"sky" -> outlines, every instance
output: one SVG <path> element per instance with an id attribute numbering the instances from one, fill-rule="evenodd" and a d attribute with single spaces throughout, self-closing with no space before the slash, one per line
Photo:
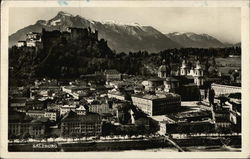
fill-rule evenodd
<path id="1" fill-rule="evenodd" d="M 64 7 L 52 8 L 46 7 L 48 8 L 10 8 L 9 13 L 9 34 L 15 33 L 16 31 L 29 25 L 35 24 L 37 20 L 48 20 L 56 16 L 59 11 L 63 11 L 69 13 L 73 15 L 80 15 L 85 18 L 100 21 L 112 20 L 117 21 L 123 23 L 138 23 L 142 25 L 147 25 L 152 26 L 163 33 L 178 32 L 192 32 L 200 34 L 205 33 L 215 37 L 219 40 L 223 42 L 236 43 L 241 41 L 241 12 L 240 8 L 236 8 L 200 7 L 181 7 L 175 8 L 171 7 L 162 7 L 158 8 L 146 7 L 137 7 L 133 8 L 125 7 L 114 7 L 110 8 L 106 7 L 94 7 L 74 8 Z"/>

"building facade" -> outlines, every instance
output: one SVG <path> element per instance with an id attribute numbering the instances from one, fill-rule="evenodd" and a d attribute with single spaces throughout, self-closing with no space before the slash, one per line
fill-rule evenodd
<path id="1" fill-rule="evenodd" d="M 181 104 L 181 96 L 177 94 L 171 93 L 169 93 L 165 95 L 132 95 L 132 100 L 133 104 L 147 114 L 151 116 L 156 115 L 163 115 L 167 113 L 180 108 Z"/>
<path id="2" fill-rule="evenodd" d="M 97 104 L 93 104 L 89 105 L 89 112 L 92 112 L 100 114 L 106 114 L 110 113 L 109 114 L 114 112 L 114 109 L 112 109 L 112 105 L 107 103 L 101 103 Z"/>
<path id="3" fill-rule="evenodd" d="M 33 118 L 37 118 L 44 117 L 45 113 L 45 111 L 43 110 L 28 110 L 26 113 L 26 115 L 32 117 Z"/>
<path id="4" fill-rule="evenodd" d="M 35 47 L 39 44 L 41 43 L 41 34 L 36 32 L 30 32 L 26 34 L 26 43 L 27 47 Z"/>
<path id="5" fill-rule="evenodd" d="M 74 111 L 75 113 L 76 105 L 64 105 L 60 107 L 60 116 L 64 115 L 65 114 L 70 111 Z"/>
<path id="6" fill-rule="evenodd" d="M 116 70 L 114 69 L 110 69 L 112 70 L 105 70 L 104 73 L 105 76 L 107 81 L 111 81 L 116 80 L 118 81 L 122 79 L 122 77 L 121 73 L 120 73 Z"/>
<path id="7" fill-rule="evenodd" d="M 44 113 L 44 117 L 45 117 L 52 121 L 57 121 L 58 116 L 58 112 L 54 111 L 47 111 Z"/>
<path id="8" fill-rule="evenodd" d="M 212 85 L 211 83 L 211 88 L 213 88 L 215 92 L 216 97 L 217 96 L 225 94 L 237 93 L 241 93 L 241 87 L 227 85 L 217 84 L 213 83 Z"/>
<path id="9" fill-rule="evenodd" d="M 109 92 L 108 93 L 108 98 L 114 98 L 120 100 L 126 100 L 126 96 L 120 92 L 116 91 L 111 91 Z"/>
<path id="10" fill-rule="evenodd" d="M 95 113 L 89 113 L 85 115 L 77 115 L 75 112 L 71 111 L 67 113 L 61 121 L 61 136 L 65 137 L 66 136 L 78 135 L 89 136 L 96 136 L 101 135 L 102 129 L 102 121 L 100 115 L 99 115 Z"/>
<path id="11" fill-rule="evenodd" d="M 34 119 L 30 118 L 23 113 L 19 112 L 13 112 L 9 113 L 8 132 L 9 135 L 13 135 L 17 137 L 27 134 L 30 136 L 35 138 L 40 137 L 46 134 L 47 133 L 46 130 L 47 130 L 46 125 L 47 120 Z"/>

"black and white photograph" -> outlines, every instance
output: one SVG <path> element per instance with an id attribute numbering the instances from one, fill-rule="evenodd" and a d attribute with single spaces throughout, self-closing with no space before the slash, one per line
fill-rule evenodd
<path id="1" fill-rule="evenodd" d="M 242 152 L 243 120 L 249 118 L 244 116 L 242 110 L 244 106 L 242 86 L 243 72 L 242 53 L 242 27 L 242 7 L 164 7 L 141 7 L 137 5 L 133 7 L 110 6 L 70 7 L 70 1 L 64 0 L 59 0 L 57 7 L 45 6 L 27 7 L 8 7 L 7 48 L 7 68 L 6 105 L 0 105 L 5 107 L 7 116 L 6 120 L 7 152 L 61 152 L 92 152 L 97 154 L 101 152 L 143 153 L 151 152 L 157 156 L 157 153 L 192 152 Z"/>

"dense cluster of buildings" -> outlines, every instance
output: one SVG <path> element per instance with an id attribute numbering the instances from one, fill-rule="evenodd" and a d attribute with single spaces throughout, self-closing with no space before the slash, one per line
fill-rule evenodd
<path id="1" fill-rule="evenodd" d="M 200 61 L 196 60 L 191 68 L 188 64 L 186 58 L 176 70 L 171 69 L 164 60 L 158 69 L 157 76 L 146 79 L 122 74 L 114 69 L 106 70 L 92 74 L 83 75 L 77 80 L 63 80 L 45 79 L 33 81 L 32 85 L 20 87 L 9 87 L 9 134 L 12 138 L 17 137 L 35 137 L 50 136 L 54 133 L 58 136 L 64 137 L 81 136 L 99 136 L 105 134 L 107 130 L 103 127 L 107 123 L 120 127 L 120 129 L 137 125 L 150 129 L 150 120 L 157 116 L 164 116 L 164 120 L 157 120 L 159 127 L 159 133 L 163 135 L 171 133 L 207 133 L 215 131 L 234 127 L 234 131 L 240 131 L 241 127 L 241 88 L 239 87 L 220 84 L 214 84 L 219 78 L 208 78 L 204 73 L 204 68 Z M 19 41 L 16 47 L 36 47 L 42 43 L 44 48 L 48 44 L 64 38 L 78 38 L 86 36 L 96 40 L 98 37 L 98 31 L 92 33 L 90 28 L 86 29 L 74 28 L 68 28 L 67 32 L 53 31 L 52 32 L 43 30 L 42 33 L 28 33 L 26 37 L 26 41 Z M 183 111 L 182 104 L 183 100 L 190 101 L 198 101 L 203 102 L 198 111 Z M 215 102 L 213 102 L 211 107 L 207 106 L 211 96 L 211 91 L 214 91 Z"/>

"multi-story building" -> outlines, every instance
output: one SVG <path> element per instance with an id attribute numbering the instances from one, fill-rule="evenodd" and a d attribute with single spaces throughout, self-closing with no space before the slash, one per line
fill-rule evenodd
<path id="1" fill-rule="evenodd" d="M 229 106 L 230 116 L 229 114 L 230 121 L 232 124 L 233 129 L 238 132 L 241 132 L 242 119 L 240 118 L 242 118 L 241 115 L 241 100 L 239 99 L 230 99 L 230 101 L 226 104 L 229 104 L 230 108 Z"/>
<path id="2" fill-rule="evenodd" d="M 41 136 L 46 134 L 47 129 L 46 125 L 47 120 L 39 119 L 34 119 L 30 118 L 23 113 L 19 112 L 12 112 L 10 113 L 9 114 L 9 118 L 8 127 L 9 135 L 13 135 L 18 136 L 26 134 L 28 134 L 32 137 L 36 138 L 37 137 L 41 137 Z"/>
<path id="3" fill-rule="evenodd" d="M 89 87 L 81 86 L 64 86 L 66 87 L 62 87 L 62 91 L 65 92 L 70 95 L 74 98 L 80 100 L 78 99 L 82 99 L 84 96 L 88 96 L 90 88 Z"/>
<path id="4" fill-rule="evenodd" d="M 26 43 L 27 47 L 35 47 L 39 44 L 37 43 L 41 43 L 41 34 L 36 32 L 30 32 L 26 34 Z"/>
<path id="5" fill-rule="evenodd" d="M 225 94 L 237 93 L 241 93 L 241 87 L 227 85 L 217 84 L 213 83 L 212 85 L 211 83 L 211 86 L 214 90 L 215 91 L 215 95 L 217 96 Z"/>
<path id="6" fill-rule="evenodd" d="M 173 113 L 166 115 L 163 121 L 160 121 L 160 129 L 159 133 L 163 135 L 167 133 L 205 133 L 214 132 L 215 130 L 215 124 L 212 119 L 212 113 L 209 111 L 199 111 L 195 110 L 197 111 L 189 111 Z"/>
<path id="7" fill-rule="evenodd" d="M 26 115 L 32 117 L 33 118 L 37 118 L 44 117 L 45 113 L 45 111 L 43 110 L 28 110 L 26 113 Z"/>
<path id="8" fill-rule="evenodd" d="M 213 109 L 212 114 L 213 112 L 213 120 L 215 121 L 215 125 L 216 129 L 225 129 L 231 127 L 230 117 L 229 110 L 227 109 Z"/>
<path id="9" fill-rule="evenodd" d="M 108 98 L 114 98 L 120 100 L 126 100 L 126 95 L 118 91 L 109 91 L 108 94 Z"/>
<path id="10" fill-rule="evenodd" d="M 77 105 L 64 105 L 60 107 L 60 116 L 61 116 L 68 112 L 72 110 L 73 111 L 75 112 L 76 106 Z"/>
<path id="11" fill-rule="evenodd" d="M 74 92 L 82 91 L 91 89 L 89 87 L 81 86 L 63 86 L 62 89 L 62 91 L 68 93 L 68 94 L 72 94 Z"/>
<path id="12" fill-rule="evenodd" d="M 112 108 L 109 104 L 105 103 L 92 103 L 94 104 L 90 104 L 89 107 L 89 112 L 94 112 L 99 114 L 112 113 L 113 113 L 113 109 Z"/>
<path id="13" fill-rule="evenodd" d="M 107 81 L 117 80 L 121 80 L 122 78 L 121 72 L 120 74 L 117 70 L 113 69 L 109 69 L 111 70 L 105 70 L 104 73 L 105 76 Z"/>
<path id="14" fill-rule="evenodd" d="M 189 122 L 181 122 L 175 123 L 163 121 L 161 122 L 160 123 L 160 127 L 159 134 L 163 135 L 170 134 L 174 134 L 179 133 L 177 134 L 188 133 L 210 133 L 215 132 L 215 125 L 213 122 L 209 121 L 205 121 Z"/>
<path id="15" fill-rule="evenodd" d="M 26 108 L 29 110 L 44 110 L 46 107 L 45 103 L 43 101 L 37 100 L 28 100 L 26 103 Z"/>
<path id="16" fill-rule="evenodd" d="M 10 100 L 10 106 L 9 104 L 10 108 L 11 108 L 18 111 L 24 112 L 26 109 L 26 102 L 27 98 L 25 97 L 17 97 L 15 98 Z"/>
<path id="17" fill-rule="evenodd" d="M 89 113 L 85 115 L 78 115 L 74 112 L 73 111 L 69 111 L 63 118 L 61 121 L 61 136 L 68 136 L 75 135 L 79 134 L 89 136 L 94 136 L 101 135 L 102 129 L 102 121 L 100 115 L 99 115 L 95 113 Z"/>
<path id="18" fill-rule="evenodd" d="M 171 93 L 166 93 L 168 94 L 154 95 L 148 95 L 150 94 L 145 95 L 141 95 L 137 94 L 138 95 L 132 95 L 132 100 L 133 104 L 147 114 L 152 116 L 155 115 L 162 115 L 172 111 L 180 108 L 181 104 L 181 96 L 177 94 Z"/>
<path id="19" fill-rule="evenodd" d="M 44 116 L 45 117 L 52 121 L 57 121 L 58 113 L 57 111 L 45 111 Z"/>
<path id="20" fill-rule="evenodd" d="M 47 131 L 46 127 L 46 123 L 45 122 L 38 119 L 34 119 L 36 120 L 32 120 L 30 123 L 29 132 L 30 136 L 36 138 L 36 137 L 40 137 L 46 134 L 46 129 Z"/>
<path id="21" fill-rule="evenodd" d="M 30 123 L 32 119 L 27 117 L 26 117 L 25 113 L 24 113 L 13 111 L 14 112 L 10 112 L 8 118 L 8 134 L 11 134 L 17 136 L 21 135 L 25 133 L 29 133 L 29 129 Z"/>

